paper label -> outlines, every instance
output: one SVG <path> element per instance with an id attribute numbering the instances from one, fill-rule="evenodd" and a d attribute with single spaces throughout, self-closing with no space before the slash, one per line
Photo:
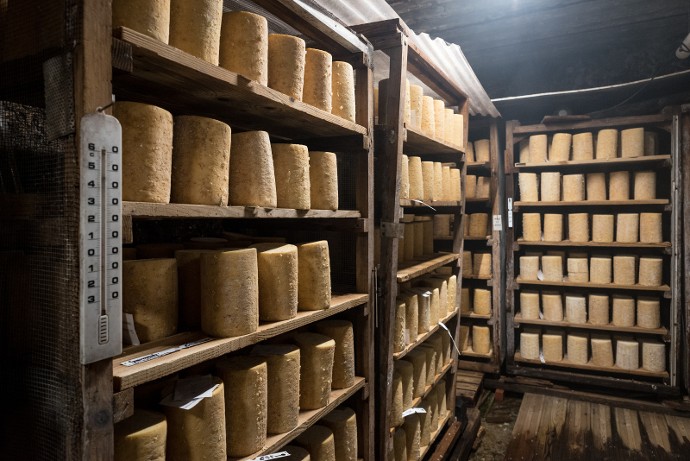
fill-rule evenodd
<path id="1" fill-rule="evenodd" d="M 251 460 L 249 461 L 265 461 L 283 458 L 290 456 L 290 455 L 291 454 L 286 451 L 281 451 L 283 452 L 279 452 L 258 457 Z"/>
<path id="2" fill-rule="evenodd" d="M 196 376 L 176 381 L 173 393 L 165 397 L 160 403 L 161 405 L 189 410 L 193 408 L 205 398 L 210 398 L 215 390 L 220 384 L 213 384 L 213 377 L 210 375 L 205 375 L 201 376 Z"/>
<path id="3" fill-rule="evenodd" d="M 541 269 L 537 271 L 537 278 L 539 281 L 543 281 L 544 279 L 544 275 Z"/>
<path id="4" fill-rule="evenodd" d="M 403 417 L 406 417 L 416 413 L 419 414 L 426 414 L 426 410 L 422 408 L 418 407 L 414 407 L 404 411 L 402 414 Z"/>
<path id="5" fill-rule="evenodd" d="M 126 361 L 120 364 L 128 367 L 147 362 L 155 359 L 161 357 L 189 348 L 211 341 L 214 338 L 203 338 L 198 340 L 186 343 L 179 346 L 174 347 L 166 349 L 165 350 L 149 354 Z"/>
<path id="6" fill-rule="evenodd" d="M 496 231 L 502 231 L 502 216 L 500 215 L 493 215 L 493 230 Z"/>
<path id="7" fill-rule="evenodd" d="M 123 332 L 123 343 L 126 345 L 140 345 L 140 341 L 136 332 L 134 324 L 133 314 L 129 313 L 123 313 L 123 326 L 122 324 Z"/>

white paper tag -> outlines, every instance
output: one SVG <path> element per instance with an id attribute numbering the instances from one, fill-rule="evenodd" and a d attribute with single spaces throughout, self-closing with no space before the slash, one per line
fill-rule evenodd
<path id="1" fill-rule="evenodd" d="M 290 456 L 290 455 L 291 454 L 286 451 L 281 451 L 283 452 L 279 452 L 258 457 L 251 460 L 249 461 L 266 461 L 283 458 Z"/>
<path id="2" fill-rule="evenodd" d="M 204 338 L 194 341 L 189 342 L 178 346 L 169 348 L 162 351 L 157 352 L 138 357 L 121 363 L 121 365 L 128 367 L 143 363 L 186 349 L 208 342 L 213 340 L 213 338 Z"/>
<path id="3" fill-rule="evenodd" d="M 133 315 L 130 313 L 123 313 L 123 341 L 124 345 L 140 345 L 140 341 L 137 334 L 135 329 Z"/>
<path id="4" fill-rule="evenodd" d="M 493 215 L 493 230 L 496 231 L 502 231 L 502 216 L 500 215 Z"/>
<path id="5" fill-rule="evenodd" d="M 211 375 L 205 375 L 203 376 L 196 376 L 176 381 L 173 393 L 165 397 L 160 403 L 162 405 L 189 410 L 193 408 L 205 398 L 210 398 L 219 384 L 213 384 L 213 379 Z"/>
<path id="6" fill-rule="evenodd" d="M 418 407 L 414 407 L 404 411 L 402 414 L 403 417 L 406 417 L 416 413 L 417 414 L 426 414 L 426 410 L 422 408 Z"/>
<path id="7" fill-rule="evenodd" d="M 539 281 L 543 281 L 544 279 L 544 275 L 542 271 L 543 270 L 538 270 L 537 274 L 537 278 Z"/>
<path id="8" fill-rule="evenodd" d="M 458 353 L 458 355 L 462 355 L 461 352 L 458 347 L 453 336 L 450 331 L 447 327 L 446 325 L 439 321 L 438 324 L 442 329 L 446 331 L 450 338 L 453 345 Z"/>

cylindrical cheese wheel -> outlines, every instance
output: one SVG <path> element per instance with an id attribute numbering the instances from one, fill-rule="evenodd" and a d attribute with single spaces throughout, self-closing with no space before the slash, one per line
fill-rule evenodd
<path id="1" fill-rule="evenodd" d="M 406 443 L 407 461 L 417 460 L 420 459 L 421 449 L 421 428 L 419 414 L 413 413 L 405 418 L 403 426 L 406 436 Z"/>
<path id="2" fill-rule="evenodd" d="M 335 441 L 333 433 L 330 429 L 323 425 L 316 424 L 310 427 L 295 439 L 293 443 L 307 450 L 310 455 L 310 461 L 336 461 Z"/>
<path id="3" fill-rule="evenodd" d="M 223 14 L 220 44 L 219 65 L 224 68 L 257 82 L 265 86 L 268 84 L 268 27 L 267 20 L 260 15 L 245 11 L 231 11 Z"/>
<path id="4" fill-rule="evenodd" d="M 608 193 L 609 200 L 630 200 L 630 175 L 628 171 L 617 171 L 609 173 L 609 195 Z"/>
<path id="5" fill-rule="evenodd" d="M 491 297 L 492 293 L 490 290 L 478 288 L 474 290 L 474 298 L 473 309 L 475 314 L 482 315 L 491 315 Z"/>
<path id="6" fill-rule="evenodd" d="M 519 260 L 520 268 L 520 278 L 524 280 L 537 280 L 539 269 L 539 256 L 520 256 Z"/>
<path id="7" fill-rule="evenodd" d="M 518 161 L 522 163 L 527 163 L 530 161 L 529 148 L 529 141 L 528 139 L 524 139 L 519 142 L 518 146 L 519 152 Z"/>
<path id="8" fill-rule="evenodd" d="M 473 142 L 468 142 L 466 146 L 466 151 L 465 156 L 466 154 L 466 162 L 469 163 L 474 163 L 475 161 L 474 145 Z"/>
<path id="9" fill-rule="evenodd" d="M 585 178 L 584 174 L 569 174 L 563 176 L 563 201 L 581 201 L 585 200 Z"/>
<path id="10" fill-rule="evenodd" d="M 292 318 L 297 314 L 298 294 L 298 254 L 297 247 L 289 244 L 275 243 L 261 243 L 251 246 L 257 250 L 259 290 L 259 317 L 261 321 L 280 321 Z"/>
<path id="11" fill-rule="evenodd" d="M 357 461 L 357 421 L 356 414 L 351 408 L 345 407 L 340 407 L 325 415 L 321 420 L 321 424 L 329 428 L 333 433 L 335 445 L 335 459 L 338 461 Z"/>
<path id="12" fill-rule="evenodd" d="M 662 213 L 640 213 L 639 223 L 640 241 L 642 243 L 660 243 L 663 241 L 662 226 Z"/>
<path id="13" fill-rule="evenodd" d="M 230 127 L 224 123 L 209 118 L 185 115 L 175 117 L 175 127 L 173 141 L 172 186 L 171 200 L 176 203 L 189 203 L 199 205 L 219 205 L 223 206 L 228 204 L 228 186 L 230 162 Z"/>
<path id="14" fill-rule="evenodd" d="M 466 175 L 465 186 L 465 194 L 466 198 L 478 198 L 477 191 L 477 183 L 478 179 L 476 175 Z"/>
<path id="15" fill-rule="evenodd" d="M 619 285 L 634 285 L 636 276 L 636 257 L 632 255 L 615 255 L 613 258 L 613 283 Z"/>
<path id="16" fill-rule="evenodd" d="M 259 320 L 259 284 L 257 254 L 256 248 L 207 253 L 202 254 L 200 262 L 201 286 L 201 327 L 203 332 L 209 335 L 219 337 L 230 337 L 244 335 L 257 331 Z"/>
<path id="17" fill-rule="evenodd" d="M 489 198 L 491 189 L 491 177 L 477 176 L 476 195 L 477 198 Z"/>
<path id="18" fill-rule="evenodd" d="M 123 313 L 133 314 L 135 330 L 141 343 L 162 339 L 175 333 L 177 329 L 178 317 L 178 288 L 177 263 L 175 259 L 146 259 L 123 261 Z"/>
<path id="19" fill-rule="evenodd" d="M 530 360 L 539 360 L 540 346 L 540 337 L 539 333 L 535 332 L 520 332 L 520 351 L 522 358 Z"/>
<path id="20" fill-rule="evenodd" d="M 579 258 L 569 257 L 567 260 L 567 264 L 568 282 L 574 282 L 583 283 L 589 282 L 589 262 L 587 258 Z"/>
<path id="21" fill-rule="evenodd" d="M 614 129 L 602 129 L 597 134 L 596 150 L 595 159 L 611 159 L 617 157 L 618 149 L 618 130 Z"/>
<path id="22" fill-rule="evenodd" d="M 405 80 L 405 87 L 404 110 L 404 122 L 405 126 L 410 126 L 411 122 L 411 112 L 410 89 L 411 85 L 408 77 Z"/>
<path id="23" fill-rule="evenodd" d="M 586 364 L 589 358 L 588 353 L 588 337 L 585 335 L 569 333 L 567 336 L 567 351 L 568 361 L 575 364 Z"/>
<path id="24" fill-rule="evenodd" d="M 472 328 L 472 348 L 475 353 L 488 355 L 491 349 L 490 328 L 485 326 L 474 325 Z"/>
<path id="25" fill-rule="evenodd" d="M 215 65 L 219 65 L 219 54 L 223 8 L 223 0 L 203 0 L 199 1 L 185 0 L 171 0 L 169 45 L 186 52 Z"/>
<path id="26" fill-rule="evenodd" d="M 586 199 L 589 201 L 603 201 L 607 199 L 606 178 L 606 173 L 588 173 L 586 176 Z"/>
<path id="27" fill-rule="evenodd" d="M 645 200 L 656 199 L 656 172 L 652 171 L 638 171 L 634 173 L 634 200 Z"/>
<path id="28" fill-rule="evenodd" d="M 420 157 L 410 156 L 408 168 L 409 176 L 409 199 L 424 200 L 424 184 L 422 162 Z"/>
<path id="29" fill-rule="evenodd" d="M 431 201 L 436 200 L 435 193 L 435 175 L 434 162 L 428 161 L 422 161 L 423 187 L 423 200 L 427 201 Z"/>
<path id="30" fill-rule="evenodd" d="M 324 51 L 312 48 L 306 48 L 305 71 L 303 93 L 303 102 L 330 113 L 332 109 L 332 78 L 333 70 L 331 54 Z"/>
<path id="31" fill-rule="evenodd" d="M 540 310 L 539 303 L 539 293 L 535 292 L 526 292 L 522 291 L 520 294 L 520 311 L 523 319 L 532 319 L 530 320 L 538 319 Z"/>
<path id="32" fill-rule="evenodd" d="M 410 260 L 414 259 L 415 233 L 415 228 L 413 223 L 404 223 L 404 238 L 403 242 L 404 246 L 404 260 Z"/>
<path id="33" fill-rule="evenodd" d="M 451 170 L 450 166 L 443 166 L 442 183 L 443 189 L 442 196 L 443 200 L 450 201 L 454 199 L 453 196 L 452 184 L 451 175 Z"/>
<path id="34" fill-rule="evenodd" d="M 175 252 L 175 257 L 177 261 L 177 267 L 179 287 L 179 310 L 181 323 L 188 328 L 193 329 L 199 329 L 201 325 L 201 287 L 200 262 L 202 253 L 212 252 L 214 250 L 179 250 Z"/>
<path id="35" fill-rule="evenodd" d="M 332 113 L 337 116 L 341 117 L 355 123 L 355 92 L 354 73 L 352 65 L 343 61 L 334 61 L 332 64 Z"/>
<path id="36" fill-rule="evenodd" d="M 649 371 L 656 372 L 662 372 L 666 371 L 666 347 L 664 343 L 653 341 L 642 341 L 642 368 Z"/>
<path id="37" fill-rule="evenodd" d="M 603 337 L 594 337 L 591 339 L 592 359 L 592 364 L 596 366 L 607 367 L 613 366 L 613 351 L 611 339 Z"/>
<path id="38" fill-rule="evenodd" d="M 419 307 L 417 294 L 404 293 L 405 307 L 405 328 L 407 332 L 406 336 L 410 339 L 411 342 L 415 341 L 419 333 L 418 327 L 419 317 L 418 309 Z"/>
<path id="39" fill-rule="evenodd" d="M 265 360 L 259 357 L 239 356 L 223 359 L 217 363 L 216 368 L 219 377 L 223 380 L 225 391 L 225 404 L 227 455 L 233 457 L 240 457 L 247 456 L 259 450 L 264 446 L 267 436 L 267 422 L 268 368 Z"/>
<path id="40" fill-rule="evenodd" d="M 433 254 L 434 250 L 434 222 L 430 219 L 423 222 L 422 226 L 423 242 L 423 254 L 428 255 Z"/>
<path id="41" fill-rule="evenodd" d="M 438 404 L 439 415 L 439 419 L 443 418 L 448 412 L 447 403 L 448 405 L 448 397 L 446 389 L 446 384 L 445 380 L 440 380 L 436 387 L 437 400 Z"/>
<path id="42" fill-rule="evenodd" d="M 609 322 L 609 295 L 590 294 L 588 298 L 589 316 L 589 322 L 596 325 L 607 325 Z"/>
<path id="43" fill-rule="evenodd" d="M 604 256 L 594 256 L 590 258 L 590 282 L 597 284 L 607 284 L 612 282 L 612 258 Z"/>
<path id="44" fill-rule="evenodd" d="M 657 155 L 658 138 L 658 134 L 656 132 L 644 131 L 644 155 Z"/>
<path id="45" fill-rule="evenodd" d="M 621 213 L 617 215 L 616 232 L 616 242 L 625 243 L 634 243 L 638 242 L 639 228 L 639 214 L 635 213 Z"/>
<path id="46" fill-rule="evenodd" d="M 572 138 L 572 159 L 575 161 L 590 160 L 594 158 L 593 138 L 591 132 L 586 132 L 584 133 L 574 134 Z"/>
<path id="47" fill-rule="evenodd" d="M 579 324 L 585 324 L 587 321 L 586 299 L 584 295 L 575 295 L 567 294 L 565 298 L 566 316 L 565 320 L 570 323 Z"/>
<path id="48" fill-rule="evenodd" d="M 123 26 L 154 38 L 166 44 L 169 42 L 170 19 L 170 6 L 171 0 L 113 0 L 112 23 L 113 29 Z"/>
<path id="49" fill-rule="evenodd" d="M 430 443 L 432 430 L 431 426 L 433 417 L 433 411 L 432 406 L 430 402 L 429 397 L 424 398 L 419 406 L 425 410 L 425 413 L 418 413 L 420 420 L 420 444 L 422 447 L 426 446 Z"/>
<path id="50" fill-rule="evenodd" d="M 553 292 L 542 292 L 542 303 L 544 319 L 551 321 L 563 321 L 563 303 L 561 293 Z"/>
<path id="51" fill-rule="evenodd" d="M 425 388 L 427 375 L 426 364 L 426 353 L 418 349 L 413 349 L 403 358 L 413 364 L 413 381 L 414 393 L 413 392 L 414 398 L 421 397 Z"/>
<path id="52" fill-rule="evenodd" d="M 326 406 L 330 400 L 334 356 L 336 344 L 333 339 L 325 335 L 307 332 L 296 334 L 292 337 L 300 349 L 300 410 L 313 410 Z"/>
<path id="53" fill-rule="evenodd" d="M 618 340 L 616 343 L 616 366 L 628 370 L 635 370 L 639 368 L 639 342 L 632 340 Z"/>
<path id="54" fill-rule="evenodd" d="M 475 160 L 476 162 L 485 163 L 490 161 L 490 139 L 481 139 L 474 142 Z"/>
<path id="55" fill-rule="evenodd" d="M 544 241 L 553 242 L 559 242 L 563 240 L 563 215 L 559 214 L 554 214 L 548 213 L 544 215 L 544 231 L 543 235 Z"/>
<path id="56" fill-rule="evenodd" d="M 556 133 L 553 137 L 548 160 L 551 162 L 565 162 L 569 160 L 572 137 L 572 135 L 568 133 Z"/>
<path id="57" fill-rule="evenodd" d="M 560 362 L 563 358 L 563 333 L 555 332 L 548 332 L 542 335 L 543 351 L 544 362 Z"/>
<path id="58" fill-rule="evenodd" d="M 612 303 L 612 324 L 616 326 L 629 327 L 635 325 L 635 300 L 631 297 L 628 296 L 614 295 Z"/>
<path id="59" fill-rule="evenodd" d="M 414 381 L 413 383 L 414 368 L 411 362 L 404 360 L 399 360 L 394 363 L 395 372 L 399 373 L 402 382 L 403 402 L 403 409 L 409 409 L 411 406 L 414 399 Z"/>
<path id="60" fill-rule="evenodd" d="M 402 155 L 401 161 L 400 186 L 400 198 L 401 200 L 410 198 L 410 187 L 409 164 L 409 159 L 407 155 Z"/>
<path id="61" fill-rule="evenodd" d="M 442 277 L 430 277 L 424 279 L 423 283 L 438 290 L 438 318 L 435 323 L 439 320 L 445 316 L 448 311 L 448 283 L 446 279 Z"/>
<path id="62" fill-rule="evenodd" d="M 431 294 L 429 306 L 429 319 L 430 325 L 436 325 L 440 319 L 440 291 L 438 288 L 428 287 L 422 287 L 423 289 L 430 290 Z"/>
<path id="63" fill-rule="evenodd" d="M 434 200 L 443 200 L 443 167 L 442 163 L 438 162 L 434 162 L 434 177 L 433 194 Z"/>
<path id="64" fill-rule="evenodd" d="M 540 177 L 541 183 L 541 201 L 548 202 L 561 201 L 561 174 L 557 172 L 543 172 Z"/>
<path id="65" fill-rule="evenodd" d="M 291 208 L 301 210 L 308 210 L 311 206 L 310 163 L 309 152 L 307 146 L 296 144 L 272 144 L 271 148 L 274 166 L 277 201 L 277 206 L 281 208 Z"/>
<path id="66" fill-rule="evenodd" d="M 332 379 L 332 389 L 342 389 L 354 386 L 355 370 L 354 333 L 352 323 L 346 320 L 332 319 L 321 321 L 315 325 L 315 330 L 320 333 L 331 338 L 335 341 L 334 360 Z"/>
<path id="67" fill-rule="evenodd" d="M 539 135 L 533 135 L 529 137 L 529 162 L 534 163 L 538 163 L 545 162 L 547 159 L 548 140 L 547 135 L 541 134 Z"/>
<path id="68" fill-rule="evenodd" d="M 270 34 L 268 37 L 268 86 L 298 101 L 302 100 L 304 84 L 304 76 L 306 53 L 305 43 L 303 39 L 291 35 L 279 34 Z"/>
<path id="69" fill-rule="evenodd" d="M 418 305 L 418 333 L 421 334 L 428 332 L 430 328 L 430 316 L 432 292 L 425 289 L 415 289 L 414 292 L 416 293 Z"/>
<path id="70" fill-rule="evenodd" d="M 212 393 L 210 397 L 202 399 L 197 405 L 190 409 L 166 406 L 165 410 L 168 424 L 167 441 L 167 456 L 163 459 L 177 461 L 200 461 L 212 459 L 226 459 L 225 392 L 223 382 L 217 378 L 213 378 L 213 384 L 218 385 Z"/>
<path id="71" fill-rule="evenodd" d="M 329 247 L 327 241 L 319 241 L 315 242 L 307 243 L 298 246 L 298 302 L 299 310 L 320 310 L 330 307 L 331 297 L 331 288 L 330 265 Z"/>
<path id="72" fill-rule="evenodd" d="M 277 207 L 276 186 L 272 153 L 268 133 L 264 131 L 251 131 L 232 135 L 232 143 L 230 161 L 230 176 L 229 199 L 230 205 L 272 207 Z"/>
<path id="73" fill-rule="evenodd" d="M 137 409 L 133 415 L 114 425 L 114 461 L 128 461 L 144 459 L 159 461 L 166 460 L 167 424 L 165 414 L 145 410 Z"/>
<path id="74" fill-rule="evenodd" d="M 484 237 L 487 235 L 488 227 L 488 213 L 473 213 L 469 215 L 470 222 L 469 227 L 469 236 L 474 237 Z"/>
<path id="75" fill-rule="evenodd" d="M 329 152 L 309 151 L 309 167 L 311 194 L 311 208 L 315 209 L 338 210 L 338 176 L 337 159 L 336 154 Z"/>
<path id="76" fill-rule="evenodd" d="M 660 303 L 659 299 L 641 297 L 637 299 L 637 326 L 644 328 L 660 328 Z"/>
<path id="77" fill-rule="evenodd" d="M 444 101 L 439 99 L 434 99 L 434 115 L 435 137 L 440 140 L 444 139 L 445 135 L 445 105 Z"/>
<path id="78" fill-rule="evenodd" d="M 530 242 L 534 242 L 541 241 L 542 236 L 541 233 L 541 213 L 523 213 L 522 219 L 523 231 L 523 240 Z"/>
<path id="79" fill-rule="evenodd" d="M 405 430 L 401 427 L 400 427 L 394 431 L 392 453 L 388 458 L 395 461 L 408 461 L 407 450 L 406 434 Z"/>
<path id="80" fill-rule="evenodd" d="M 572 242 L 589 242 L 589 217 L 588 213 L 570 213 L 568 216 L 568 239 Z"/>
<path id="81" fill-rule="evenodd" d="M 659 257 L 641 257 L 639 261 L 639 275 L 638 284 L 645 286 L 662 286 L 663 263 L 663 259 Z"/>
<path id="82" fill-rule="evenodd" d="M 469 288 L 462 288 L 461 291 L 461 305 L 460 303 L 461 312 L 466 313 L 470 313 L 472 308 L 471 304 L 470 303 L 470 292 Z"/>
<path id="83" fill-rule="evenodd" d="M 455 312 L 457 308 L 457 289 L 458 283 L 456 275 L 452 275 L 447 278 L 448 292 L 448 297 L 447 312 L 450 313 Z"/>
<path id="84" fill-rule="evenodd" d="M 456 201 L 460 201 L 462 198 L 461 171 L 456 168 L 450 168 L 451 194 L 451 200 Z"/>
<path id="85" fill-rule="evenodd" d="M 546 255 L 541 258 L 541 262 L 544 281 L 552 281 L 559 282 L 563 281 L 563 258 L 560 256 L 550 255 Z"/>
<path id="86" fill-rule="evenodd" d="M 460 329 L 460 336 L 459 347 L 461 351 L 463 351 L 468 350 L 469 346 L 469 327 L 467 326 L 461 326 Z"/>
<path id="87" fill-rule="evenodd" d="M 123 186 L 123 200 L 160 203 L 170 203 L 173 148 L 173 118 L 169 112 L 156 106 L 132 102 L 117 102 L 113 107 L 113 114 L 118 120 L 122 127 L 122 145 L 123 153 L 122 164 Z"/>
<path id="88" fill-rule="evenodd" d="M 393 379 L 391 389 L 392 396 L 391 411 L 390 409 L 391 425 L 394 427 L 398 427 L 402 425 L 404 420 L 403 421 L 402 412 L 404 411 L 403 402 L 403 388 L 401 374 L 396 370 L 393 374 Z"/>
<path id="89" fill-rule="evenodd" d="M 430 96 L 422 96 L 422 106 L 421 129 L 422 133 L 428 137 L 433 138 L 435 137 L 435 125 L 434 102 L 433 98 Z"/>
<path id="90" fill-rule="evenodd" d="M 473 256 L 473 274 L 482 277 L 490 277 L 492 274 L 492 257 L 491 253 L 475 253 Z"/>
<path id="91" fill-rule="evenodd" d="M 426 357 L 426 368 L 427 372 L 426 381 L 428 383 L 433 383 L 436 374 L 437 364 L 438 356 L 437 358 L 436 352 L 433 347 L 425 342 L 421 345 L 417 347 L 419 350 L 425 353 Z"/>
<path id="92" fill-rule="evenodd" d="M 592 217 L 592 241 L 599 243 L 609 243 L 613 242 L 614 232 L 614 215 L 610 215 L 594 214 Z"/>
<path id="93" fill-rule="evenodd" d="M 421 129 L 422 108 L 423 102 L 423 90 L 421 86 L 414 84 L 410 84 L 410 121 L 412 128 L 419 130 Z"/>
<path id="94" fill-rule="evenodd" d="M 261 357 L 267 363 L 267 433 L 272 434 L 278 434 L 290 431 L 298 425 L 299 409 L 300 349 L 294 345 L 284 344 L 269 344 L 267 345 L 258 345 L 252 349 L 251 355 Z"/>
<path id="95" fill-rule="evenodd" d="M 286 452 L 290 455 L 283 459 L 283 461 L 312 461 L 309 452 L 305 449 L 301 447 L 291 445 L 287 445 L 280 450 Z"/>
<path id="96" fill-rule="evenodd" d="M 645 143 L 644 136 L 644 128 L 629 128 L 621 131 L 621 157 L 626 158 L 640 157 L 644 155 L 644 147 Z"/>

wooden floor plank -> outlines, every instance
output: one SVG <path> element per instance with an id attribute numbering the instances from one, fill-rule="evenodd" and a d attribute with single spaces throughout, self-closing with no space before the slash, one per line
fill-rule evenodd
<path id="1" fill-rule="evenodd" d="M 623 444 L 623 448 L 633 451 L 640 452 L 642 445 L 640 434 L 640 429 L 637 417 L 637 412 L 633 410 L 622 408 L 614 408 L 615 426 L 618 433 Z"/>
<path id="2" fill-rule="evenodd" d="M 535 460 L 533 447 L 539 430 L 539 426 L 545 399 L 543 395 L 529 394 L 525 394 L 513 432 L 513 437 L 508 447 L 505 461 L 522 461 Z"/>

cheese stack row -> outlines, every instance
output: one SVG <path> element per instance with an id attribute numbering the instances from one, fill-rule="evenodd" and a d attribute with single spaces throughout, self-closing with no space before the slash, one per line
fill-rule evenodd
<path id="1" fill-rule="evenodd" d="M 463 251 L 462 270 L 462 277 L 477 277 L 484 278 L 492 276 L 492 254 L 487 252 L 481 252 L 473 253 L 469 251 Z"/>
<path id="2" fill-rule="evenodd" d="M 426 202 L 441 201 L 461 201 L 461 171 L 452 163 L 445 164 L 440 162 L 424 161 L 419 157 L 402 155 L 401 172 L 400 199 L 421 200 Z"/>
<path id="3" fill-rule="evenodd" d="M 601 201 L 652 200 L 657 198 L 657 189 L 656 172 L 652 171 L 617 171 L 609 173 L 563 174 L 556 172 L 530 173 L 519 173 L 520 201 L 526 201 L 558 202 Z"/>
<path id="4" fill-rule="evenodd" d="M 462 351 L 473 352 L 479 354 L 488 355 L 492 352 L 491 329 L 489 326 L 474 325 L 470 326 L 460 326 L 460 350 Z"/>
<path id="5" fill-rule="evenodd" d="M 462 288 L 461 293 L 461 299 L 460 306 L 462 314 L 472 314 L 486 316 L 491 315 L 492 309 L 492 294 L 491 290 L 480 288 Z"/>
<path id="6" fill-rule="evenodd" d="M 628 128 L 620 131 L 616 129 L 601 129 L 596 134 L 596 140 L 593 133 L 587 132 L 574 134 L 566 133 L 557 133 L 551 136 L 545 134 L 533 135 L 527 140 L 520 143 L 519 150 L 519 162 L 524 163 L 564 162 L 571 160 L 576 161 L 584 161 L 596 159 L 633 158 L 648 155 L 656 155 L 658 148 L 658 137 L 655 132 L 647 131 L 642 128 Z"/>
<path id="7" fill-rule="evenodd" d="M 542 318 L 549 321 L 563 321 L 575 324 L 608 325 L 624 327 L 631 327 L 636 326 L 641 328 L 656 329 L 661 327 L 661 300 L 657 298 L 642 296 L 635 298 L 626 295 L 584 294 L 548 292 L 521 291 L 520 296 L 520 314 L 523 319 L 534 320 Z"/>
<path id="8" fill-rule="evenodd" d="M 435 214 L 432 219 L 433 219 L 433 232 L 434 238 L 451 238 L 452 234 L 454 219 L 454 215 L 444 214 Z"/>
<path id="9" fill-rule="evenodd" d="M 394 336 L 394 352 L 401 352 L 409 345 L 414 343 L 420 335 L 424 335 L 448 315 L 456 311 L 457 301 L 457 277 L 453 275 L 435 274 L 415 282 L 414 286 L 403 290 L 399 294 L 396 301 L 396 306 Z"/>
<path id="10" fill-rule="evenodd" d="M 113 5 L 113 27 L 124 26 L 154 38 L 206 61 L 285 94 L 294 100 L 302 101 L 317 108 L 354 122 L 355 118 L 355 93 L 353 68 L 349 63 L 342 61 L 333 61 L 330 53 L 313 48 L 306 48 L 304 40 L 294 36 L 268 33 L 268 23 L 264 17 L 250 12 L 242 11 L 223 12 L 223 0 L 207 0 L 201 3 L 185 0 L 149 0 L 142 2 L 134 0 L 114 0 Z"/>
<path id="11" fill-rule="evenodd" d="M 539 213 L 522 213 L 522 240 L 529 242 L 545 241 L 552 242 L 560 242 L 565 239 L 571 242 L 583 242 L 610 243 L 614 242 L 625 243 L 661 243 L 663 239 L 662 213 L 634 213 L 602 214 L 574 213 L 567 214 Z"/>
<path id="12" fill-rule="evenodd" d="M 490 162 L 490 139 L 480 139 L 473 142 L 469 142 L 466 151 L 466 161 L 469 163 L 486 163 Z"/>
<path id="13" fill-rule="evenodd" d="M 468 199 L 474 198 L 483 199 L 489 199 L 491 192 L 491 178 L 486 176 L 466 175 L 466 185 L 465 192 Z"/>
<path id="14" fill-rule="evenodd" d="M 464 229 L 464 237 L 487 237 L 489 234 L 489 213 L 473 213 L 466 215 L 465 221 L 467 224 Z"/>
<path id="15" fill-rule="evenodd" d="M 407 215 L 403 217 L 403 224 L 404 236 L 399 240 L 398 247 L 398 262 L 411 261 L 434 253 L 433 239 L 434 237 L 433 223 L 430 217 Z"/>
<path id="16" fill-rule="evenodd" d="M 612 340 L 610 336 L 603 334 L 572 333 L 566 334 L 560 331 L 547 330 L 542 335 L 539 330 L 527 329 L 520 334 L 520 353 L 522 358 L 530 360 L 539 360 L 545 363 L 565 361 L 572 364 L 591 365 L 602 367 L 615 367 L 627 370 L 636 370 L 641 369 L 653 372 L 664 372 L 666 368 L 666 347 L 664 343 L 651 340 L 638 340 L 627 337 L 616 337 Z"/>

